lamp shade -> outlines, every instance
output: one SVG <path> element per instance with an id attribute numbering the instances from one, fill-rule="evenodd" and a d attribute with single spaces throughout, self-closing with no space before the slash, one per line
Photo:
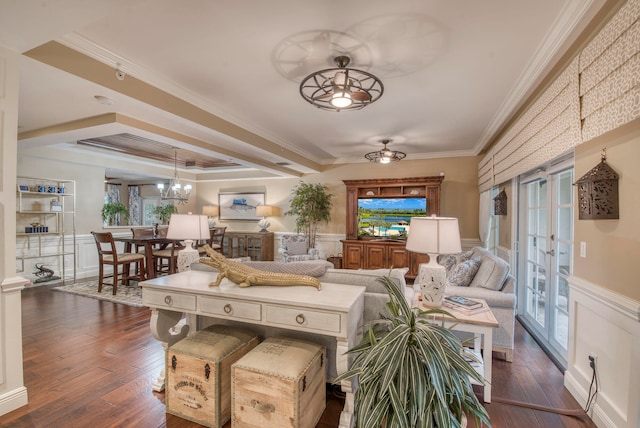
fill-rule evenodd
<path id="1" fill-rule="evenodd" d="M 207 206 L 203 206 L 202 213 L 202 214 L 207 216 L 209 217 L 213 217 L 217 216 L 219 211 L 217 206 L 213 205 L 205 205 Z"/>
<path id="2" fill-rule="evenodd" d="M 278 207 L 266 205 L 256 206 L 256 216 L 268 217 L 273 216 L 277 216 L 279 213 Z"/>
<path id="3" fill-rule="evenodd" d="M 167 239 L 180 240 L 193 240 L 210 239 L 208 220 L 206 215 L 176 214 L 172 214 L 170 218 L 167 234 Z"/>
<path id="4" fill-rule="evenodd" d="M 410 228 L 406 246 L 406 250 L 418 253 L 431 254 L 448 254 L 461 252 L 461 248 L 458 218 L 440 217 L 432 216 L 430 217 L 413 217 L 410 221 Z"/>

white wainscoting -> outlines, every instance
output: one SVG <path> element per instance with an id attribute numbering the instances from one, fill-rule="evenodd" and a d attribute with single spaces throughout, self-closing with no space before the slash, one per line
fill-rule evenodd
<path id="1" fill-rule="evenodd" d="M 625 297 L 578 277 L 570 277 L 570 310 L 568 368 L 565 374 L 564 382 L 565 386 L 582 406 L 586 404 L 592 373 L 588 358 L 589 354 L 595 354 L 599 389 L 596 401 L 590 416 L 598 427 L 622 428 L 640 428 L 640 302 Z"/>

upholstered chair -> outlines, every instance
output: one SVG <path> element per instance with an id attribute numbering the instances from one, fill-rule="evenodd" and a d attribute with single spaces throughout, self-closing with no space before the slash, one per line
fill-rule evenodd
<path id="1" fill-rule="evenodd" d="M 306 236 L 297 234 L 295 235 L 282 235 L 279 251 L 283 262 L 291 262 L 315 260 L 319 259 L 318 251 L 316 249 L 308 247 L 308 240 Z"/>

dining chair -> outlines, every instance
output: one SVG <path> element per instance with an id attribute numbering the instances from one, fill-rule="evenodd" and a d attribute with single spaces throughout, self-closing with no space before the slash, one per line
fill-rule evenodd
<path id="1" fill-rule="evenodd" d="M 99 257 L 99 267 L 98 292 L 101 292 L 105 279 L 112 278 L 113 295 L 115 295 L 117 291 L 118 280 L 124 285 L 128 285 L 130 279 L 136 278 L 140 281 L 145 280 L 145 255 L 137 253 L 118 253 L 115 242 L 111 233 L 107 232 L 102 233 L 98 232 L 91 232 L 96 243 Z M 113 269 L 111 275 L 105 275 L 105 265 L 111 265 Z M 130 265 L 135 263 L 135 276 L 130 276 Z"/>
<path id="2" fill-rule="evenodd" d="M 196 247 L 201 255 L 205 255 L 204 245 L 207 244 L 213 249 L 218 252 L 222 253 L 222 249 L 223 243 L 226 227 L 213 227 L 209 229 L 210 233 L 210 238 L 207 240 L 198 242 Z"/>
<path id="3" fill-rule="evenodd" d="M 153 228 L 131 228 L 133 238 L 151 238 L 155 237 L 155 233 Z M 140 252 L 144 253 L 145 245 L 139 244 L 135 244 L 135 252 Z"/>
<path id="4" fill-rule="evenodd" d="M 176 273 L 177 265 L 178 252 L 186 247 L 177 241 L 161 249 L 156 249 L 153 251 L 153 255 L 155 266 L 156 276 L 163 274 L 171 274 Z M 158 226 L 158 236 L 167 238 L 168 226 Z"/>

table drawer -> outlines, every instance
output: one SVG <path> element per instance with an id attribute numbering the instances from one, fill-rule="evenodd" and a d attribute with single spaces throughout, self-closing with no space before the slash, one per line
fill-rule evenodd
<path id="1" fill-rule="evenodd" d="M 245 319 L 249 320 L 260 321 L 262 317 L 261 314 L 261 304 L 257 303 L 243 302 L 233 300 L 203 297 L 199 297 L 199 313 L 215 315 L 231 318 Z"/>
<path id="2" fill-rule="evenodd" d="M 196 311 L 196 296 L 183 294 L 174 292 L 166 292 L 154 290 L 151 290 L 143 288 L 142 295 L 143 304 L 150 307 L 167 308 L 192 311 Z"/>
<path id="3" fill-rule="evenodd" d="M 288 326 L 299 327 L 315 331 L 325 331 L 335 333 L 341 332 L 341 317 L 339 313 L 315 311 L 306 309 L 294 308 L 272 305 L 266 305 L 266 321 L 270 324 L 278 324 Z"/>

